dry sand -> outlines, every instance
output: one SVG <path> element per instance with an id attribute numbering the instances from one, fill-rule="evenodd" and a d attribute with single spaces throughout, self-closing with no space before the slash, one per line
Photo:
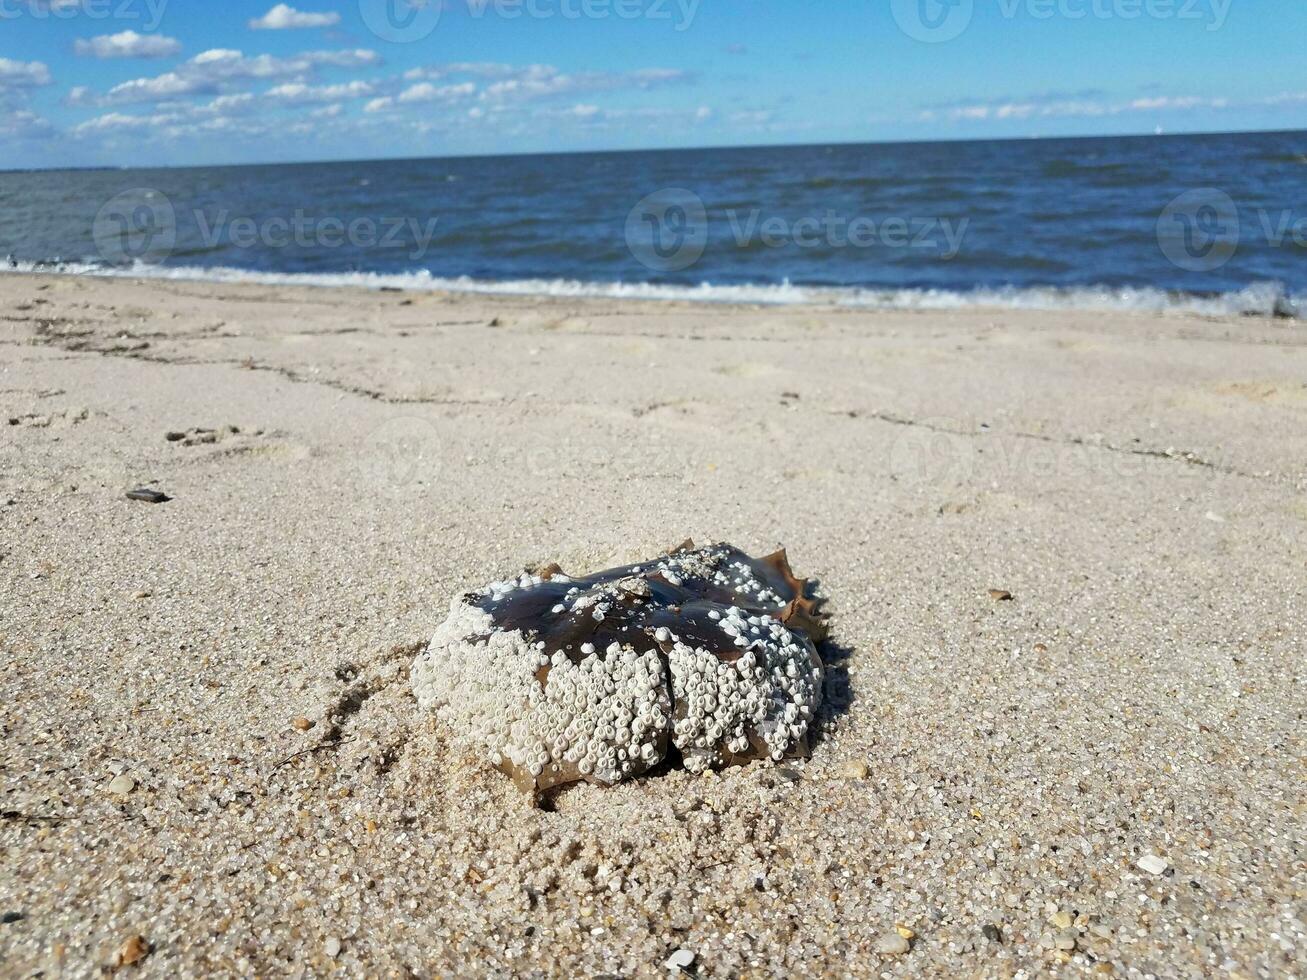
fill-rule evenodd
<path id="1" fill-rule="evenodd" d="M 0 279 L 0 657 L 0 914 L 0 973 L 89 976 L 124 956 L 139 975 L 659 975 L 674 952 L 700 976 L 1070 974 L 1291 976 L 1307 967 L 1303 767 L 1307 522 L 1307 333 L 1299 323 L 1091 313 L 897 313 L 520 299 L 7 275 Z M 785 543 L 798 572 L 819 577 L 833 616 L 829 707 L 811 760 L 694 778 L 679 770 L 606 790 L 579 785 L 537 811 L 499 774 L 447 748 L 448 733 L 418 714 L 407 684 L 407 663 L 458 591 L 551 559 L 576 572 L 649 557 L 689 536 L 764 552 Z M 173 496 L 157 506 L 123 497 L 142 483 Z"/>

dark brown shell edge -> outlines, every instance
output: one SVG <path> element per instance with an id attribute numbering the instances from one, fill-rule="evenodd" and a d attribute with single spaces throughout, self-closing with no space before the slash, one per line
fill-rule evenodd
<path id="1" fill-rule="evenodd" d="M 785 547 L 781 548 L 772 554 L 757 560 L 762 564 L 769 566 L 781 575 L 795 596 L 780 618 L 788 627 L 804 631 L 815 645 L 825 640 L 827 636 L 829 616 L 820 611 L 825 600 L 809 595 L 809 580 L 798 578 L 790 568 Z M 815 665 L 820 668 L 821 664 L 819 658 Z"/>

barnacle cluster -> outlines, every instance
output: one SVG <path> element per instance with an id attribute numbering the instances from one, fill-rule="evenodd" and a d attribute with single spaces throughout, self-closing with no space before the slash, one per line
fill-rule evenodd
<path id="1" fill-rule="evenodd" d="M 689 542 L 660 559 L 572 579 L 555 566 L 454 598 L 449 615 L 414 664 L 411 675 L 417 701 L 449 724 L 457 741 L 479 753 L 529 793 L 580 780 L 609 786 L 658 765 L 674 746 L 689 771 L 807 752 L 807 732 L 821 700 L 822 665 L 813 643 L 823 638 L 826 624 L 804 581 L 793 576 L 783 550 L 759 560 L 723 543 L 698 549 Z"/>

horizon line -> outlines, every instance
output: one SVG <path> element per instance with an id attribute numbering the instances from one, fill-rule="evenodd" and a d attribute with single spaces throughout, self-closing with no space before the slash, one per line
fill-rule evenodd
<path id="1" fill-rule="evenodd" d="M 204 163 L 163 166 L 98 165 L 0 168 L 0 174 L 144 170 L 190 170 L 194 169 L 390 163 L 437 160 L 511 159 L 515 158 L 663 153 L 681 153 L 712 150 L 729 151 L 757 149 L 790 149 L 877 146 L 888 146 L 1059 141 L 1086 141 L 1120 139 L 1164 139 L 1229 136 L 1277 135 L 1307 133 L 1307 129 L 1288 128 L 1282 129 L 1226 130 L 1202 130 L 1182 132 L 1152 132 L 1043 136 L 1039 135 L 968 138 L 947 138 L 784 143 L 711 144 L 691 146 L 479 153 L 383 157 L 352 157 L 332 159 L 311 159 L 233 163 Z"/>

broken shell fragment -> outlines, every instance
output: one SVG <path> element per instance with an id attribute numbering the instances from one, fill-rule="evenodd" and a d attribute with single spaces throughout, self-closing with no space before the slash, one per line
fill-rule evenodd
<path id="1" fill-rule="evenodd" d="M 478 753 L 532 794 L 580 780 L 607 786 L 650 770 L 675 750 L 691 772 L 764 758 L 778 759 L 807 754 L 807 733 L 822 699 L 822 665 L 814 644 L 824 638 L 826 621 L 806 584 L 791 573 L 784 550 L 757 560 L 724 543 L 697 549 L 690 541 L 665 557 L 573 579 L 554 566 L 454 598 L 448 617 L 415 662 L 411 674 L 416 700 L 452 728 L 457 743 Z"/>

